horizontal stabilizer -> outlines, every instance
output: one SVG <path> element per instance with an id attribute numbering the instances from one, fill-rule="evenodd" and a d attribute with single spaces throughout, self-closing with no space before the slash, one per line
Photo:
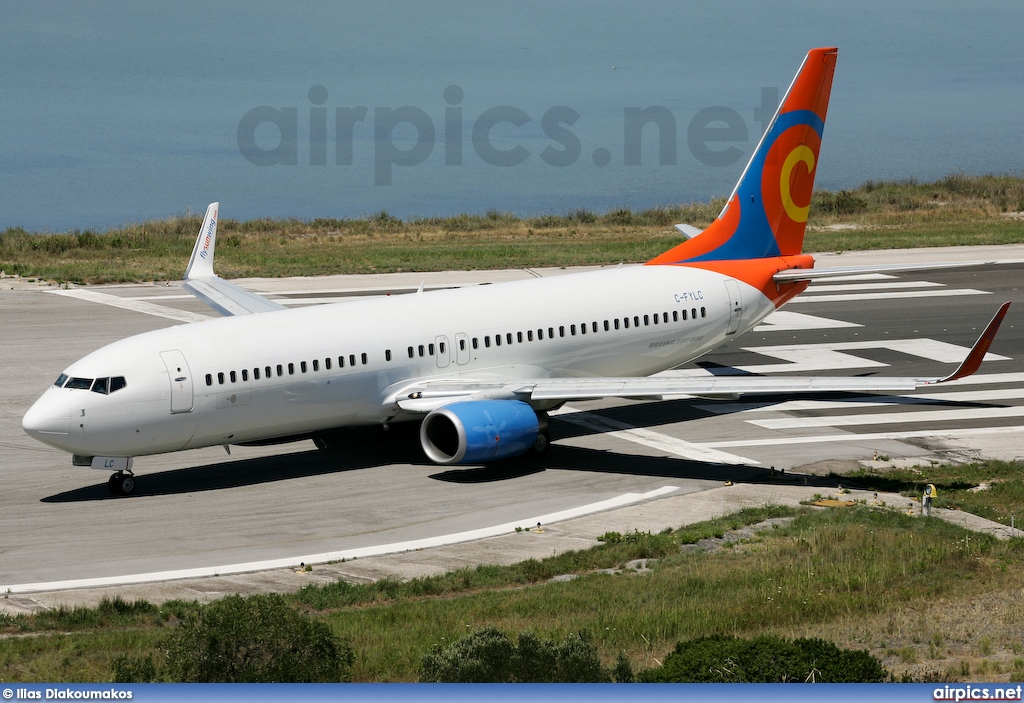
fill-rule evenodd
<path id="1" fill-rule="evenodd" d="M 790 269 L 779 272 L 773 275 L 773 281 L 777 283 L 823 280 L 840 277 L 876 273 L 892 273 L 968 267 L 991 265 L 999 262 L 993 261 L 970 261 L 966 262 L 952 262 L 909 264 L 889 264 L 824 268 Z"/>
<path id="2" fill-rule="evenodd" d="M 691 239 L 704 231 L 689 224 L 676 224 L 674 226 L 675 230 L 684 235 L 687 239 Z"/>

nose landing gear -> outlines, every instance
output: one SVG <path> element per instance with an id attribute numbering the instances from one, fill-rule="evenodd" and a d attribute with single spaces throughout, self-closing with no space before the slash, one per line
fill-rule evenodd
<path id="1" fill-rule="evenodd" d="M 128 471 L 119 471 L 112 474 L 108 481 L 108 488 L 114 495 L 125 496 L 132 494 L 136 486 L 136 481 L 134 476 L 130 470 Z"/>

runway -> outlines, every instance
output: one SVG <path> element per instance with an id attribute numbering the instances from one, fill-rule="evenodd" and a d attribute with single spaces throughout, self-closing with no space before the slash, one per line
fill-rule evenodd
<path id="1" fill-rule="evenodd" d="M 138 493 L 117 499 L 106 490 L 107 473 L 71 467 L 69 455 L 33 442 L 20 429 L 22 413 L 70 362 L 118 338 L 215 314 L 175 285 L 101 286 L 60 292 L 46 287 L 0 291 L 0 368 L 6 392 L 0 399 L 0 449 L 5 486 L 0 498 L 0 587 L 83 579 L 129 578 L 133 575 L 288 560 L 300 555 L 335 555 L 483 530 L 676 487 L 675 495 L 721 486 L 724 481 L 765 482 L 774 466 L 790 475 L 849 469 L 864 461 L 933 461 L 985 457 L 1024 458 L 1024 369 L 1022 336 L 1024 247 L 956 250 L 961 257 L 1015 259 L 1013 264 L 852 279 L 815 285 L 756 330 L 705 357 L 699 365 L 667 374 L 737 373 L 838 375 L 873 374 L 930 377 L 945 375 L 960 360 L 1003 300 L 1015 303 L 977 376 L 902 396 L 831 394 L 796 399 L 777 397 L 715 402 L 699 399 L 570 403 L 552 420 L 553 447 L 541 464 L 509 464 L 491 468 L 446 469 L 426 463 L 410 429 L 350 431 L 346 450 L 320 453 L 311 442 L 263 448 L 208 449 L 137 459 Z M 307 305 L 359 294 L 399 294 L 425 284 L 427 288 L 564 272 L 557 270 L 455 273 L 240 282 L 290 305 Z M 942 252 L 877 252 L 886 261 L 940 256 Z M 819 265 L 859 264 L 853 257 Z"/>

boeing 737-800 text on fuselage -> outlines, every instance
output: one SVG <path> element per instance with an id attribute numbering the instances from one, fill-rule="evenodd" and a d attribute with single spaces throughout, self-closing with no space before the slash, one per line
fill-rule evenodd
<path id="1" fill-rule="evenodd" d="M 133 492 L 132 457 L 210 446 L 309 438 L 321 445 L 326 432 L 341 427 L 421 420 L 420 439 L 428 459 L 440 464 L 475 464 L 547 449 L 546 412 L 572 399 L 686 394 L 715 397 L 749 393 L 797 393 L 835 391 L 903 391 L 964 376 L 976 371 L 1008 306 L 1004 304 L 961 366 L 943 379 L 719 376 L 707 378 L 648 378 L 651 374 L 689 362 L 754 327 L 816 279 L 871 271 L 922 268 L 893 266 L 864 269 L 813 269 L 813 258 L 801 251 L 837 52 L 833 47 L 810 50 L 721 214 L 707 229 L 643 265 L 523 281 L 289 309 L 216 277 L 213 266 L 219 204 L 210 204 L 186 272 L 186 288 L 225 316 L 137 335 L 103 347 L 69 366 L 24 416 L 23 428 L 32 437 L 73 454 L 74 465 L 111 470 L 110 489 L 121 495 Z"/>

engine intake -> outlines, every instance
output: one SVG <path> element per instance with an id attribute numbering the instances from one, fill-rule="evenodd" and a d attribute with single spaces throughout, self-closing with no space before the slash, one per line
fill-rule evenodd
<path id="1" fill-rule="evenodd" d="M 481 463 L 521 455 L 534 448 L 539 436 L 545 429 L 534 410 L 525 402 L 514 400 L 471 400 L 455 402 L 434 410 L 427 415 L 420 428 L 420 442 L 428 458 L 438 464 L 447 465 Z"/>

